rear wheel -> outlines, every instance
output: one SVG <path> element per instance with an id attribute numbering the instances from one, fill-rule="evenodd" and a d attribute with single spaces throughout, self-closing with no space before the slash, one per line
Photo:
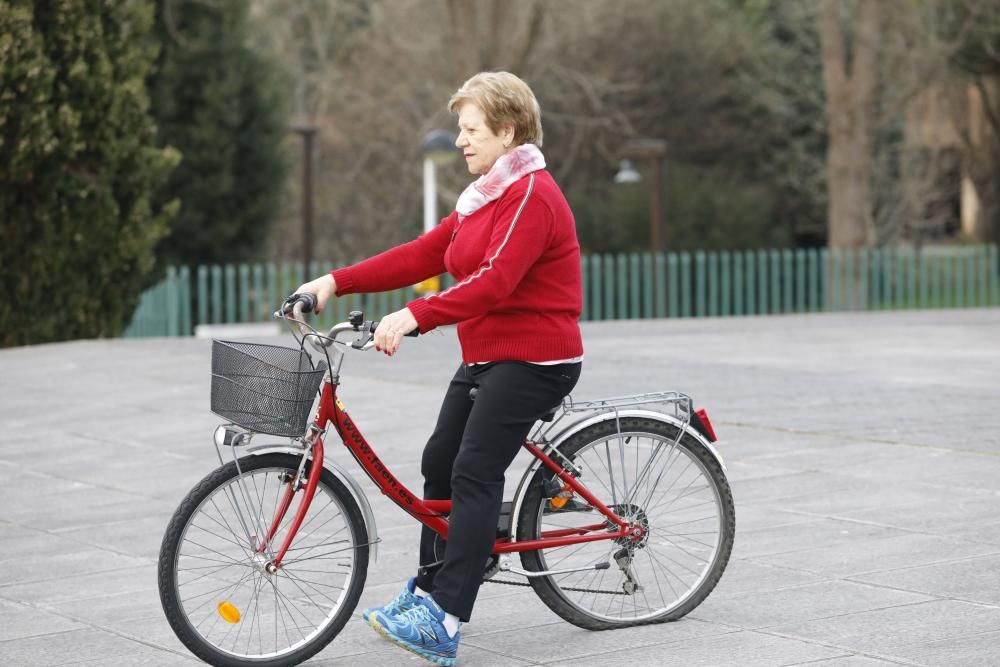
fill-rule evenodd
<path id="1" fill-rule="evenodd" d="M 529 579 L 542 601 L 566 621 L 587 629 L 598 630 L 675 620 L 690 612 L 708 596 L 723 574 L 732 549 L 735 530 L 735 515 L 730 487 L 715 456 L 699 440 L 669 424 L 645 418 L 621 418 L 619 431 L 614 420 L 587 427 L 560 445 L 560 452 L 582 471 L 581 482 L 604 504 L 642 533 L 641 539 L 616 538 L 522 553 L 521 559 L 525 569 L 536 571 L 590 568 L 574 572 Z M 543 466 L 531 482 L 518 517 L 517 540 L 539 539 L 543 532 L 606 522 L 608 532 L 617 532 L 618 527 L 576 495 L 560 511 L 543 492 L 544 483 L 555 475 Z M 609 563 L 603 570 L 593 567 L 600 563 Z"/>
<path id="2" fill-rule="evenodd" d="M 317 653 L 335 637 L 353 612 L 365 583 L 369 558 L 368 537 L 361 511 L 347 488 L 330 471 L 323 469 L 311 506 L 279 569 L 269 573 L 267 565 L 281 546 L 304 493 L 300 488 L 291 497 L 291 503 L 269 545 L 259 554 L 258 547 L 270 530 L 278 508 L 296 476 L 301 457 L 277 453 L 241 459 L 242 477 L 233 462 L 214 470 L 187 495 L 170 521 L 161 548 L 158 566 L 158 583 L 162 607 L 175 634 L 193 653 L 210 664 L 230 667 L 250 665 L 268 667 L 295 665 Z"/>

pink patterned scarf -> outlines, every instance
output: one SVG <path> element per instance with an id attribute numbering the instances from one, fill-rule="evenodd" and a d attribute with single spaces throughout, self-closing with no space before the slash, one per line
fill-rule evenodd
<path id="1" fill-rule="evenodd" d="M 540 149 L 535 144 L 524 144 L 516 147 L 500 157 L 486 174 L 481 176 L 464 190 L 457 201 L 456 208 L 460 221 L 491 201 L 497 200 L 510 185 L 530 173 L 545 168 L 546 164 Z"/>

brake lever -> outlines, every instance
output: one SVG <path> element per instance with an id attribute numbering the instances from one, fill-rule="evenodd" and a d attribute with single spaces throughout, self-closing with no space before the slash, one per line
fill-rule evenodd
<path id="1" fill-rule="evenodd" d="M 377 325 L 377 321 L 369 320 L 363 322 L 360 326 L 359 335 L 355 341 L 351 344 L 354 349 L 363 350 L 367 350 L 374 346 L 373 339 L 374 333 Z M 406 337 L 416 337 L 421 333 L 417 329 L 404 335 Z"/>
<path id="2" fill-rule="evenodd" d="M 359 330 L 357 338 L 351 343 L 351 347 L 358 350 L 365 350 L 367 345 L 373 342 L 374 331 L 373 330 L 373 321 L 364 321 Z"/>

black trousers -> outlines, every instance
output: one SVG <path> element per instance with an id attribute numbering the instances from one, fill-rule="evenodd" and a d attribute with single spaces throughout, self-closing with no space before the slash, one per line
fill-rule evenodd
<path id="1" fill-rule="evenodd" d="M 559 364 L 546 366 L 517 361 L 501 361 L 480 365 L 461 365 L 448 387 L 435 429 L 425 448 L 422 459 L 425 499 L 452 499 L 452 507 L 443 564 L 438 568 L 420 569 L 416 585 L 429 592 L 443 609 L 465 621 L 469 620 L 494 541 L 503 498 L 505 472 L 515 457 L 536 420 L 556 406 L 575 387 L 580 375 L 582 363 Z M 436 561 L 434 549 L 436 534 L 424 526 L 421 537 L 420 563 L 425 566 Z M 474 402 L 469 395 L 470 389 L 479 386 Z"/>

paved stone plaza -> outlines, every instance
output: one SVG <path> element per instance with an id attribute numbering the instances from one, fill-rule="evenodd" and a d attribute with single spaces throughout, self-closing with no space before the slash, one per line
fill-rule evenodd
<path id="1" fill-rule="evenodd" d="M 708 409 L 721 440 L 736 501 L 737 532 L 732 561 L 717 590 L 694 613 L 676 623 L 611 632 L 586 632 L 556 618 L 528 589 L 485 585 L 472 622 L 463 627 L 460 666 L 747 665 L 1000 665 L 1000 309 L 597 323 L 584 324 L 586 359 L 577 398 L 679 388 Z M 210 438 L 217 419 L 208 410 L 210 342 L 195 339 L 95 340 L 0 351 L 0 665 L 197 665 L 174 637 L 159 608 L 154 563 L 166 523 L 182 495 L 217 464 Z M 454 328 L 405 343 L 396 357 L 353 353 L 345 363 L 341 397 L 368 438 L 402 481 L 419 491 L 419 453 L 459 357 Z M 417 526 L 382 496 L 370 495 L 383 541 L 354 622 L 308 665 L 430 665 L 387 644 L 359 620 L 361 607 L 393 597 L 414 568 Z M 344 451 L 330 446 L 327 453 L 363 477 Z"/>

